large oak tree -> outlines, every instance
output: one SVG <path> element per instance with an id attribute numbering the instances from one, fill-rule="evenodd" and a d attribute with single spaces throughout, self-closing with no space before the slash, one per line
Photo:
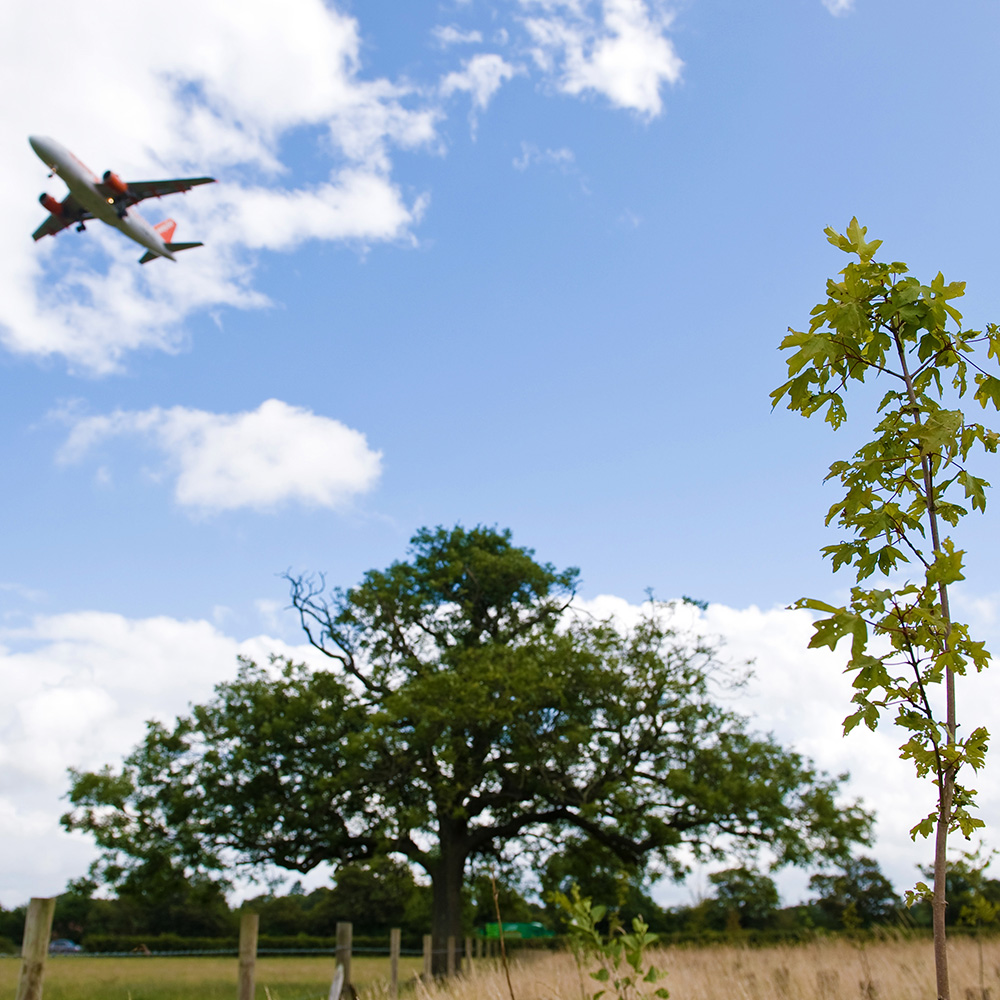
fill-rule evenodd
<path id="1" fill-rule="evenodd" d="M 287 663 L 243 664 L 235 681 L 218 686 L 215 698 L 169 728 L 151 722 L 146 738 L 118 770 L 74 774 L 67 827 L 91 832 L 105 852 L 98 869 L 112 882 L 165 856 L 187 870 L 224 872 L 235 865 L 274 865 L 297 871 L 385 855 L 403 856 L 433 881 L 433 933 L 439 954 L 448 935 L 461 935 L 461 889 L 471 859 L 507 856 L 528 840 L 590 837 L 632 868 L 655 858 L 676 869 L 684 844 L 708 853 L 764 847 L 776 864 L 846 859 L 852 843 L 866 842 L 872 818 L 858 804 L 839 801 L 839 784 L 717 702 L 729 675 L 710 644 L 672 630 L 669 609 L 653 604 L 639 624 L 626 631 L 572 610 L 578 571 L 536 562 L 533 551 L 513 545 L 509 531 L 456 528 L 418 531 L 407 560 L 367 574 L 354 589 L 326 591 L 322 580 L 289 576 L 292 599 L 311 643 L 328 657 L 329 670 Z"/>

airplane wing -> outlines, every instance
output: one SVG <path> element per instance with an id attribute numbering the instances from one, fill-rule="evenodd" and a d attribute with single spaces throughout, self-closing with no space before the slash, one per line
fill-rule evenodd
<path id="1" fill-rule="evenodd" d="M 92 214 L 77 203 L 71 194 L 61 203 L 63 211 L 59 214 L 50 214 L 44 222 L 32 234 L 34 240 L 37 241 L 47 235 L 53 235 L 72 225 L 84 222 L 94 218 Z"/>
<path id="2" fill-rule="evenodd" d="M 214 177 L 199 177 L 153 181 L 135 181 L 127 183 L 125 193 L 118 190 L 107 181 L 98 184 L 97 189 L 106 197 L 114 197 L 119 204 L 124 203 L 127 207 L 152 197 L 161 197 L 169 194 L 185 192 L 196 186 L 216 182 Z"/>

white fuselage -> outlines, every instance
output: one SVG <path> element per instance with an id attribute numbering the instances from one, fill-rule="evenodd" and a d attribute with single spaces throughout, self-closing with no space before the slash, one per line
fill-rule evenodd
<path id="1" fill-rule="evenodd" d="M 106 196 L 97 186 L 101 183 L 96 175 L 66 148 L 54 140 L 39 136 L 31 136 L 28 141 L 36 153 L 51 170 L 63 180 L 78 203 L 96 218 L 119 230 L 154 254 L 172 260 L 177 260 L 156 229 L 146 221 L 134 207 L 122 208 L 116 205 L 114 198 Z"/>

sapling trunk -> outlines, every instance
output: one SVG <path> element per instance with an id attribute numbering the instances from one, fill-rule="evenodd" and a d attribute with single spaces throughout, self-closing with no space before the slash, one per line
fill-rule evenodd
<path id="1" fill-rule="evenodd" d="M 955 782 L 954 767 L 945 764 L 938 752 L 936 770 L 938 789 L 938 805 L 935 829 L 935 844 L 932 907 L 932 921 L 937 995 L 939 1000 L 951 1000 L 947 948 L 946 921 L 947 849 Z M 936 556 L 941 550 L 940 535 L 936 505 L 934 472 L 930 458 L 922 454 L 920 461 L 923 478 L 923 491 L 933 552 Z M 901 367 L 901 374 L 912 409 L 915 425 L 920 425 L 920 408 L 897 323 L 892 333 Z M 945 678 L 946 708 L 945 724 L 947 745 L 950 749 L 955 743 L 957 719 L 955 680 L 953 671 L 948 667 Z M 947 585 L 939 581 L 937 588 L 945 630 L 944 647 L 948 651 L 952 623 Z"/>

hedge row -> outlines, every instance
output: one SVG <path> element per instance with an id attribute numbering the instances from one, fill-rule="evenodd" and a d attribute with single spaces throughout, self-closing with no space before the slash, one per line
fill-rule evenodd
<path id="1" fill-rule="evenodd" d="M 116 953 L 141 952 L 165 953 L 188 952 L 225 952 L 235 954 L 238 950 L 238 937 L 184 937 L 171 933 L 156 935 L 85 934 L 81 942 L 84 950 L 91 953 Z M 335 952 L 336 938 L 300 934 L 293 936 L 281 936 L 261 935 L 258 940 L 258 955 L 271 951 L 296 952 Z M 384 935 L 354 935 L 352 944 L 354 952 L 363 952 L 370 949 L 389 953 L 389 934 Z M 419 949 L 423 943 L 419 937 L 409 941 L 404 937 L 402 944 L 403 949 Z"/>

